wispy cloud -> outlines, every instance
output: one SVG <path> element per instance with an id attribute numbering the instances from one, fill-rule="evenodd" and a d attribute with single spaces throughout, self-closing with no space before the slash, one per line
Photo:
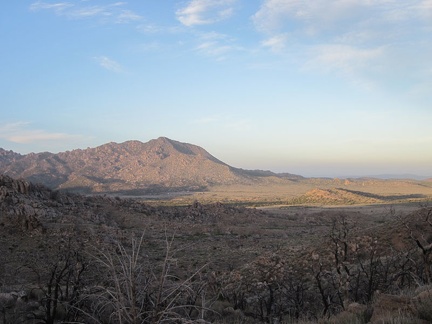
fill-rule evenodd
<path id="1" fill-rule="evenodd" d="M 217 60 L 222 61 L 220 60 L 224 60 L 227 58 L 227 54 L 233 50 L 234 49 L 233 47 L 228 45 L 224 45 L 216 41 L 205 41 L 207 42 L 203 42 L 196 47 L 197 51 L 208 56 L 214 57 Z"/>
<path id="2" fill-rule="evenodd" d="M 416 76 L 432 65 L 418 48 L 428 51 L 432 48 L 427 41 L 432 31 L 432 0 L 397 1 L 393 0 L 317 0 L 313 1 L 291 0 L 264 0 L 259 9 L 251 18 L 256 30 L 263 35 L 262 46 L 276 52 L 302 53 L 297 60 L 307 68 L 328 72 L 341 73 L 352 80 L 367 79 L 371 80 L 376 78 L 378 68 L 381 81 L 387 80 L 390 85 L 395 78 L 421 79 Z"/>
<path id="3" fill-rule="evenodd" d="M 420 1 L 420 2 L 417 6 L 421 12 L 426 13 L 430 15 L 432 12 L 432 1 L 430 0 L 422 0 L 424 1 Z"/>
<path id="4" fill-rule="evenodd" d="M 234 5 L 237 0 L 191 0 L 186 6 L 176 11 L 177 18 L 183 25 L 187 26 L 202 25 L 215 23 L 228 18 L 233 15 L 234 9 Z"/>
<path id="5" fill-rule="evenodd" d="M 302 32 L 311 34 L 318 33 L 322 33 L 334 28 L 339 28 L 341 23 L 347 23 L 354 24 L 368 17 L 368 19 L 372 9 L 376 15 L 376 10 L 380 10 L 383 5 L 394 2 L 393 1 L 383 0 L 370 1 L 370 0 L 361 1 L 353 0 L 318 0 L 312 1 L 290 0 L 265 0 L 260 8 L 252 18 L 254 23 L 259 30 L 267 32 L 289 27 Z"/>
<path id="6" fill-rule="evenodd" d="M 312 48 L 312 59 L 307 63 L 309 67 L 319 69 L 326 70 L 324 71 L 337 70 L 346 73 L 351 73 L 359 69 L 371 64 L 370 62 L 382 57 L 385 52 L 383 47 L 373 48 L 357 48 L 353 46 L 337 44 L 328 44 L 324 45 L 319 45 Z"/>
<path id="7" fill-rule="evenodd" d="M 152 23 L 143 23 L 145 24 L 140 24 L 137 28 L 138 31 L 143 33 L 146 34 L 177 34 L 183 32 L 184 32 L 184 27 L 174 26 L 165 26 Z"/>
<path id="8" fill-rule="evenodd" d="M 82 8 L 77 8 L 74 10 L 69 12 L 67 16 L 74 18 L 87 18 L 91 17 L 100 16 L 108 17 L 112 15 L 111 11 L 106 10 L 106 8 L 99 6 L 91 6 Z"/>
<path id="9" fill-rule="evenodd" d="M 284 33 L 285 34 L 278 34 L 270 37 L 262 42 L 262 46 L 269 48 L 274 52 L 280 52 L 286 48 L 287 41 L 288 39 L 288 35 Z"/>
<path id="10" fill-rule="evenodd" d="M 48 141 L 54 141 L 75 140 L 83 137 L 79 135 L 74 135 L 63 133 L 52 132 L 48 132 L 44 130 L 38 129 L 31 129 L 31 123 L 27 122 L 16 122 L 14 123 L 0 124 L 0 138 L 14 143 L 23 144 L 35 143 L 39 142 Z"/>
<path id="11" fill-rule="evenodd" d="M 117 15 L 116 20 L 116 22 L 119 23 L 128 23 L 134 21 L 138 21 L 142 19 L 143 18 L 139 15 L 130 10 L 123 10 Z"/>
<path id="12" fill-rule="evenodd" d="M 43 10 L 52 10 L 57 14 L 63 14 L 64 11 L 69 8 L 74 7 L 74 5 L 70 3 L 66 2 L 53 3 L 49 3 L 41 1 L 37 1 L 30 5 L 30 10 L 34 11 Z"/>
<path id="13" fill-rule="evenodd" d="M 124 71 L 123 67 L 117 62 L 105 56 L 97 56 L 99 57 L 94 57 L 94 58 L 99 65 L 103 68 L 109 71 L 120 73 Z"/>
<path id="14" fill-rule="evenodd" d="M 142 17 L 133 11 L 122 8 L 127 4 L 124 2 L 118 2 L 102 5 L 86 5 L 85 2 L 78 3 L 66 2 L 60 2 L 54 3 L 41 1 L 37 1 L 30 5 L 30 11 L 38 11 L 45 10 L 54 12 L 57 16 L 64 16 L 70 19 L 77 19 L 100 18 L 104 21 L 108 21 L 114 23 L 128 23 L 142 19 Z"/>
<path id="15" fill-rule="evenodd" d="M 201 54 L 211 57 L 217 61 L 221 61 L 227 59 L 229 54 L 235 52 L 243 50 L 242 47 L 238 46 L 233 38 L 227 35 L 219 33 L 214 32 L 205 33 L 197 34 L 197 38 L 199 42 L 195 49 L 195 50 Z"/>
<path id="16" fill-rule="evenodd" d="M 294 38 L 308 39 L 308 43 L 320 42 L 335 43 L 335 42 L 371 44 L 397 41 L 406 36 L 409 31 L 416 34 L 420 31 L 424 31 L 424 27 L 432 27 L 432 22 L 425 17 L 432 13 L 432 0 L 415 0 L 407 2 L 388 0 L 366 0 L 362 1 L 354 0 L 318 0 L 312 1 L 290 0 L 265 0 L 258 11 L 252 16 L 252 20 L 257 30 L 263 33 L 268 37 L 278 35 L 282 33 L 288 34 Z M 413 24 L 401 26 L 401 22 Z"/>

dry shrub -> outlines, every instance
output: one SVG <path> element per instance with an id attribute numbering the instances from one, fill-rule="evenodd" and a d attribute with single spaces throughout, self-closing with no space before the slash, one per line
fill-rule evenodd
<path id="1" fill-rule="evenodd" d="M 432 322 L 432 287 L 430 286 L 426 286 L 425 290 L 422 291 L 418 293 L 416 297 L 413 298 L 414 310 L 418 318 L 425 321 Z"/>
<path id="2" fill-rule="evenodd" d="M 347 309 L 336 315 L 331 317 L 327 320 L 323 320 L 319 323 L 334 324 L 346 324 L 344 323 L 353 324 L 360 324 L 369 323 L 372 313 L 372 309 L 368 306 L 356 303 L 351 303 L 353 304 L 348 305 Z"/>
<path id="3" fill-rule="evenodd" d="M 395 312 L 390 312 L 386 314 L 382 314 L 377 320 L 369 322 L 372 324 L 428 324 L 420 321 L 412 316 L 404 314 L 394 313 Z"/>

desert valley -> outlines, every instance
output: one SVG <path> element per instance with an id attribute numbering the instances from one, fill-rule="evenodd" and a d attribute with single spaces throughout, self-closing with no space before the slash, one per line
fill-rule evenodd
<path id="1" fill-rule="evenodd" d="M 432 324 L 432 104 L 432 0 L 385 0 L 367 1 L 339 0 L 178 0 L 166 1 L 34 0 L 1 2 L 0 27 L 2 50 L 0 54 L 0 324 Z"/>
<path id="2" fill-rule="evenodd" d="M 162 137 L 145 143 L 132 141 L 58 153 L 32 153 L 23 155 L 0 148 L 0 323 L 322 323 L 431 323 L 432 316 L 432 180 L 357 178 L 307 178 L 300 175 L 259 170 L 244 170 L 224 163 L 200 147 Z"/>

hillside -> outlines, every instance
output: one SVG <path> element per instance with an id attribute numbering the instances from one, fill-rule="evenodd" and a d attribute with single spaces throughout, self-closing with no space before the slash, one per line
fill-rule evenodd
<path id="1" fill-rule="evenodd" d="M 274 323 L 276 318 L 280 323 L 428 323 L 432 320 L 431 265 L 432 209 L 411 205 L 323 208 L 294 207 L 264 211 L 218 204 L 202 204 L 198 202 L 182 207 L 151 206 L 138 200 L 92 195 L 86 196 L 51 190 L 46 187 L 0 175 L 0 303 L 4 323 L 132 323 L 124 319 L 104 321 L 108 318 L 137 316 L 135 323 L 158 323 L 154 318 L 163 318 L 166 323 L 184 322 L 191 323 Z M 136 249 L 140 236 L 142 240 L 142 250 Z M 163 302 L 159 303 L 156 296 L 163 296 Z M 139 315 L 133 312 L 132 307 L 139 309 Z"/>
<path id="2" fill-rule="evenodd" d="M 249 184 L 260 182 L 263 178 L 288 179 L 298 179 L 302 177 L 286 174 L 279 176 L 269 171 L 252 171 L 234 168 L 219 160 L 200 147 L 193 145 L 176 141 L 163 137 L 144 143 L 137 141 L 128 141 L 120 144 L 111 142 L 94 148 L 80 149 L 55 154 L 47 152 L 22 155 L 10 151 L 0 150 L 0 172 L 16 178 L 23 178 L 29 181 L 43 184 L 53 189 L 65 189 L 83 192 L 127 192 L 134 194 L 148 192 L 171 191 L 188 191 L 201 190 L 212 185 Z"/>

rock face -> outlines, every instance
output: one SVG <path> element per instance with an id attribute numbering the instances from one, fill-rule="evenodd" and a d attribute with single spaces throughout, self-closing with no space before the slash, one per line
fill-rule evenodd
<path id="1" fill-rule="evenodd" d="M 42 229 L 42 226 L 38 218 L 43 215 L 45 215 L 46 210 L 38 203 L 35 200 L 31 199 L 31 195 L 37 194 L 37 187 L 33 186 L 28 182 L 24 180 L 15 180 L 7 176 L 0 175 L 0 213 L 1 211 L 0 222 L 1 227 L 10 225 L 18 227 L 24 231 L 30 231 Z"/>
<path id="2" fill-rule="evenodd" d="M 34 184 L 22 179 L 14 179 L 8 176 L 0 174 L 0 227 L 22 232 L 30 235 L 43 233 L 49 224 L 71 224 L 75 222 L 79 219 L 88 223 L 113 225 L 106 218 L 107 212 L 97 210 L 96 205 L 102 203 L 109 205 L 121 204 L 116 199 L 109 197 L 88 197 L 64 192 L 54 191 L 42 185 Z M 127 202 L 127 208 L 131 208 L 133 203 Z M 144 207 L 139 206 L 141 211 Z"/>
<path id="3" fill-rule="evenodd" d="M 162 137 L 145 143 L 137 141 L 128 141 L 120 144 L 110 143 L 94 148 L 80 149 L 55 154 L 47 152 L 42 153 L 21 155 L 8 151 L 0 150 L 0 172 L 16 178 L 23 178 L 29 181 L 43 184 L 53 189 L 67 189 L 82 192 L 114 192 L 129 191 L 134 194 L 138 191 L 195 190 L 214 185 L 241 183 L 250 183 L 258 179 L 276 177 L 275 173 L 241 170 L 230 166 L 215 158 L 201 147 L 176 141 Z"/>

